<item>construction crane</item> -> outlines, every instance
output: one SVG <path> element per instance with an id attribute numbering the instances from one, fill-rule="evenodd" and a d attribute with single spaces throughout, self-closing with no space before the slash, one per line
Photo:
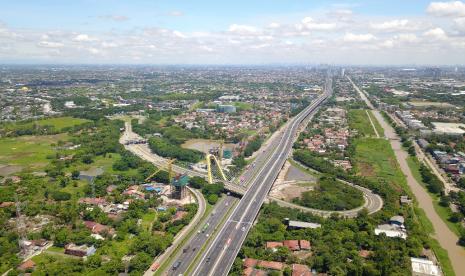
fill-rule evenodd
<path id="1" fill-rule="evenodd" d="M 169 177 L 169 183 L 171 183 L 171 178 L 172 180 L 173 174 L 172 165 L 176 159 L 171 159 L 167 161 L 167 168 Z M 146 182 L 150 180 L 151 179 L 162 170 L 163 170 L 163 167 L 159 167 L 161 168 L 157 168 L 154 173 L 153 173 L 145 179 Z"/>

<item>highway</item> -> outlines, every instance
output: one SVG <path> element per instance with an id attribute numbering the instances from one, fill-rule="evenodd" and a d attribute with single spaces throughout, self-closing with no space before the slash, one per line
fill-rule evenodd
<path id="1" fill-rule="evenodd" d="M 169 266 L 168 271 L 165 271 L 164 275 L 176 275 L 186 271 L 191 263 L 196 257 L 204 244 L 207 243 L 208 239 L 212 237 L 215 230 L 219 225 L 221 221 L 221 219 L 225 217 L 228 211 L 239 199 L 231 196 L 227 196 L 216 204 L 215 207 L 206 220 L 202 221 L 200 225 L 197 224 L 199 231 L 186 242 L 184 247 L 178 253 Z"/>
<path id="2" fill-rule="evenodd" d="M 279 142 L 272 152 L 270 157 L 251 181 L 248 189 L 240 201 L 228 217 L 226 222 L 221 228 L 218 234 L 213 240 L 192 273 L 194 275 L 227 275 L 241 246 L 257 215 L 263 202 L 292 149 L 292 146 L 299 126 L 304 119 L 313 115 L 322 102 L 332 93 L 332 81 L 328 76 L 325 86 L 325 92 L 310 105 L 295 117 L 290 120 L 283 130 L 283 134 L 279 136 Z"/>

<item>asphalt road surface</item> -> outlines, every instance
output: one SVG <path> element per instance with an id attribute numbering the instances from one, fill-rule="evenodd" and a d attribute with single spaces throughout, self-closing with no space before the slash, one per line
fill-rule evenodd
<path id="1" fill-rule="evenodd" d="M 176 256 L 169 266 L 168 270 L 164 272 L 164 275 L 175 275 L 184 274 L 187 270 L 190 264 L 195 258 L 203 246 L 212 235 L 219 225 L 223 217 L 225 217 L 228 211 L 239 199 L 231 196 L 226 196 L 223 200 L 218 203 L 205 221 L 202 221 L 199 229 L 183 247 Z"/>
<path id="2" fill-rule="evenodd" d="M 251 182 L 249 188 L 231 214 L 228 219 L 210 245 L 193 271 L 193 275 L 227 275 L 241 246 L 257 215 L 263 202 L 292 149 L 293 144 L 297 130 L 301 122 L 307 117 L 313 115 L 323 100 L 324 100 L 331 94 L 332 82 L 328 77 L 325 87 L 325 93 L 317 99 L 289 122 L 283 130 L 283 134 L 279 136 L 279 142 L 273 150 L 270 157 Z"/>

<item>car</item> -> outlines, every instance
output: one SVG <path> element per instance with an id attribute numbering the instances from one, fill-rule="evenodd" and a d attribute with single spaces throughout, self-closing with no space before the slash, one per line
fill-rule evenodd
<path id="1" fill-rule="evenodd" d="M 206 237 L 209 237 L 209 234 L 207 232 Z"/>
<path id="2" fill-rule="evenodd" d="M 209 262 L 211 258 L 212 257 L 207 257 L 206 262 Z"/>
<path id="3" fill-rule="evenodd" d="M 173 266 L 173 270 L 175 270 L 180 266 L 181 262 L 182 261 L 177 261 Z"/>
<path id="4" fill-rule="evenodd" d="M 243 226 L 241 229 L 241 231 L 245 231 L 245 227 Z"/>

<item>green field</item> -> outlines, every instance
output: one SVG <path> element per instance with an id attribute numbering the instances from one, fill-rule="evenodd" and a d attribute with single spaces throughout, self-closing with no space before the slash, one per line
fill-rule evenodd
<path id="1" fill-rule="evenodd" d="M 55 151 L 52 145 L 53 144 L 59 141 L 66 141 L 68 137 L 67 134 L 56 134 L 58 135 L 36 136 L 24 136 L 12 138 L 0 138 L 0 164 L 7 165 L 18 165 L 23 167 L 23 169 L 29 170 L 42 169 L 49 161 L 46 159 L 47 155 L 53 154 Z"/>
<path id="2" fill-rule="evenodd" d="M 383 179 L 398 189 L 399 191 L 403 188 L 407 188 L 407 183 L 405 177 L 401 171 L 394 155 L 394 153 L 388 140 L 373 138 L 363 138 L 354 140 L 355 150 L 355 158 L 356 168 L 359 174 L 374 179 Z"/>
<path id="3" fill-rule="evenodd" d="M 399 167 L 393 151 L 388 140 L 372 138 L 363 138 L 354 140 L 355 148 L 355 152 L 356 168 L 359 174 L 379 181 L 386 181 L 399 191 L 403 190 L 411 193 L 406 181 L 406 179 Z M 430 238 L 429 242 L 439 261 L 445 275 L 455 275 L 452 268 L 447 252 L 439 244 L 434 238 Z M 433 234 L 433 226 L 422 209 L 414 206 L 414 212 L 417 220 L 426 234 Z M 413 169 L 412 171 L 415 177 L 420 177 Z"/>
<path id="4" fill-rule="evenodd" d="M 236 108 L 240 111 L 245 111 L 252 110 L 253 108 L 253 104 L 244 102 L 234 102 L 233 105 L 237 107 Z"/>
<path id="5" fill-rule="evenodd" d="M 349 128 L 357 130 L 360 135 L 365 137 L 370 136 L 374 136 L 376 135 L 373 128 L 371 123 L 368 117 L 365 109 L 352 109 L 348 111 L 348 118 Z"/>
<path id="6" fill-rule="evenodd" d="M 381 136 L 379 137 L 384 137 L 384 130 L 374 115 L 372 110 L 369 110 L 368 112 L 378 133 Z"/>
<path id="7" fill-rule="evenodd" d="M 10 123 L 5 124 L 1 127 L 8 131 L 14 131 L 20 129 L 25 129 L 32 128 L 36 124 L 39 126 L 52 126 L 54 130 L 58 131 L 62 131 L 66 128 L 71 127 L 85 123 L 90 122 L 89 120 L 77 118 L 67 116 L 65 117 L 48 118 L 35 121 L 26 122 Z"/>
<path id="8" fill-rule="evenodd" d="M 45 125 L 52 125 L 55 129 L 60 130 L 65 129 L 63 128 L 71 127 L 85 123 L 90 122 L 89 120 L 77 118 L 69 117 L 59 117 L 57 118 L 50 118 L 37 121 L 38 125 L 42 126 Z"/>

